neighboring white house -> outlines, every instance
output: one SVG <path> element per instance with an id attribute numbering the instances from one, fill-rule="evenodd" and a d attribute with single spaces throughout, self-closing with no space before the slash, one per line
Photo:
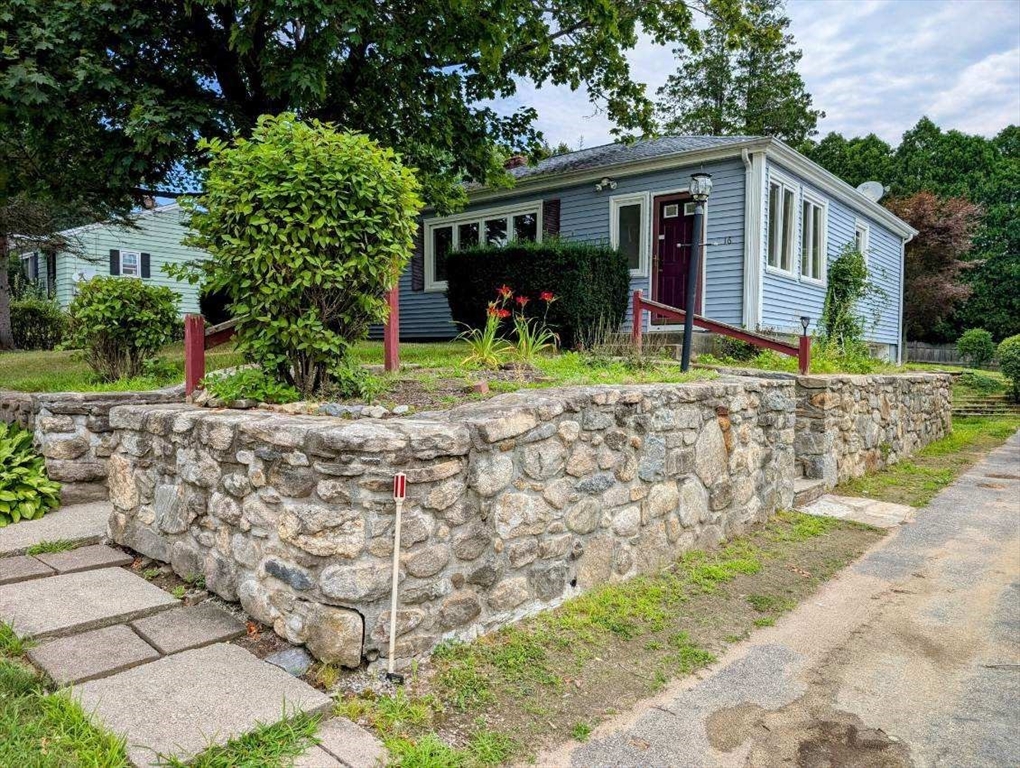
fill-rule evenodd
<path id="1" fill-rule="evenodd" d="M 163 266 L 206 258 L 206 252 L 184 246 L 182 240 L 186 234 L 181 207 L 175 203 L 142 211 L 136 214 L 134 227 L 126 227 L 107 222 L 98 222 L 62 232 L 64 236 L 76 244 L 76 252 L 64 251 L 54 253 L 30 252 L 21 255 L 26 274 L 39 285 L 65 309 L 74 297 L 77 284 L 92 277 L 113 275 L 128 279 L 138 279 L 148 283 L 170 287 L 182 297 L 179 306 L 181 314 L 199 312 L 198 286 L 173 279 L 163 271 Z"/>

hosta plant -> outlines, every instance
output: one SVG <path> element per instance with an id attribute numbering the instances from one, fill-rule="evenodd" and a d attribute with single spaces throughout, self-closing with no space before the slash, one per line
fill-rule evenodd
<path id="1" fill-rule="evenodd" d="M 60 485 L 47 477 L 43 458 L 33 450 L 31 433 L 18 427 L 0 423 L 0 527 L 23 520 L 37 519 L 59 505 Z"/>

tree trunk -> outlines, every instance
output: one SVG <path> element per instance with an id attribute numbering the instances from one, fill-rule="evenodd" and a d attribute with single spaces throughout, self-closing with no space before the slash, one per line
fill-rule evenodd
<path id="1" fill-rule="evenodd" d="M 0 236 L 0 350 L 15 350 L 15 342 L 13 336 L 11 320 L 11 291 L 9 279 L 9 261 L 8 240 L 6 236 Z"/>

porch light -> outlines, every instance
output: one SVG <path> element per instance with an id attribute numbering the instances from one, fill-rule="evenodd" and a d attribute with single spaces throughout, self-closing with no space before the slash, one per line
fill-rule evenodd
<path id="1" fill-rule="evenodd" d="M 700 172 L 692 174 L 689 189 L 691 195 L 694 200 L 698 202 L 706 202 L 712 190 L 711 174 Z"/>
<path id="2" fill-rule="evenodd" d="M 807 335 L 808 328 L 812 319 L 808 316 L 800 316 L 800 323 L 802 327 L 803 331 L 803 335 Z"/>

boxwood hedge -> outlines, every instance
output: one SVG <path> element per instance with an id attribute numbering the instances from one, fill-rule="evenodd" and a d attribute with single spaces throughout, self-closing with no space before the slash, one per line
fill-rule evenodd
<path id="1" fill-rule="evenodd" d="M 557 298 L 549 308 L 548 323 L 559 335 L 562 346 L 572 348 L 582 345 L 600 328 L 617 328 L 624 319 L 629 297 L 629 272 L 626 256 L 617 250 L 604 246 L 553 239 L 538 243 L 514 242 L 504 246 L 480 246 L 449 254 L 447 261 L 447 297 L 454 320 L 472 327 L 484 327 L 488 303 L 495 299 L 499 288 L 506 284 L 518 295 L 523 294 L 535 301 L 543 291 L 551 291 Z M 540 302 L 533 301 L 529 308 L 540 306 Z"/>

